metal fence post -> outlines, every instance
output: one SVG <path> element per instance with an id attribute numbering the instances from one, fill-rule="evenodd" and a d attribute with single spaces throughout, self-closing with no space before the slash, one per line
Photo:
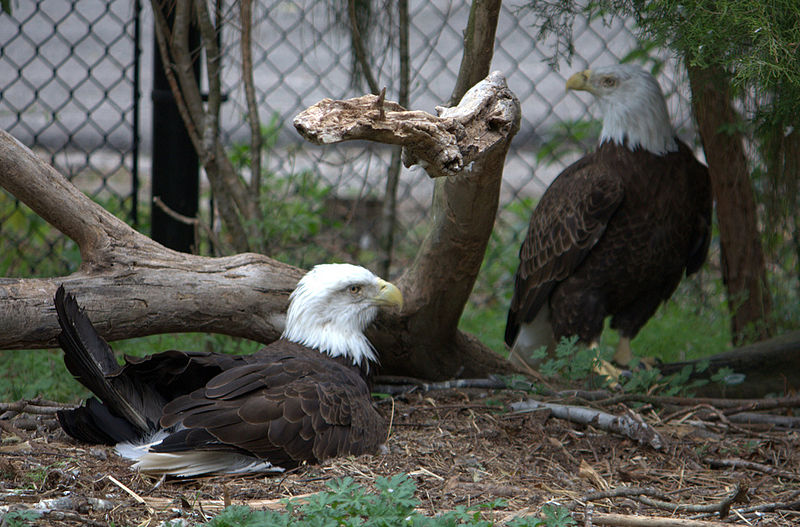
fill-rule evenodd
<path id="1" fill-rule="evenodd" d="M 199 190 L 199 164 L 198 157 L 186 130 L 167 80 L 155 36 L 154 28 L 153 74 L 152 155 L 152 197 L 158 196 L 168 208 L 185 216 L 196 217 L 198 212 Z M 194 227 L 174 219 L 155 204 L 151 202 L 151 238 L 168 247 L 183 252 L 191 252 L 195 246 Z M 200 41 L 198 29 L 192 25 L 189 36 L 191 49 L 199 49 Z M 194 66 L 195 77 L 199 84 L 200 72 L 200 61 L 195 59 Z M 165 13 L 171 26 L 172 22 L 171 13 Z"/>

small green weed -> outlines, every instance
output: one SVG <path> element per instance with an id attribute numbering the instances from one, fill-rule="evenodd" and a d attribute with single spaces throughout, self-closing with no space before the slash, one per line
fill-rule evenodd
<path id="1" fill-rule="evenodd" d="M 686 365 L 678 372 L 664 377 L 658 368 L 647 369 L 634 371 L 630 379 L 622 383 L 622 390 L 629 393 L 639 393 L 656 394 L 664 396 L 692 396 L 694 390 L 708 383 L 706 379 L 691 379 L 691 374 L 704 372 L 708 365 L 708 361 L 702 361 L 695 366 Z"/>
<path id="2" fill-rule="evenodd" d="M 400 474 L 388 478 L 380 477 L 375 480 L 376 493 L 368 492 L 349 477 L 328 482 L 328 490 L 312 495 L 301 506 L 286 500 L 286 511 L 256 511 L 244 506 L 230 506 L 204 526 L 209 527 L 345 527 L 365 525 L 380 527 L 408 526 L 413 527 L 454 527 L 459 526 L 490 527 L 496 524 L 484 518 L 482 513 L 505 506 L 505 501 L 499 500 L 472 507 L 459 506 L 454 510 L 432 517 L 425 516 L 415 510 L 419 505 L 419 501 L 414 495 L 417 487 L 406 475 Z M 569 527 L 575 525 L 566 508 L 547 506 L 542 507 L 543 518 L 528 517 L 515 519 L 507 523 L 510 527 Z"/>
<path id="3" fill-rule="evenodd" d="M 598 374 L 597 369 L 601 362 L 610 360 L 613 353 L 612 348 L 602 345 L 593 350 L 578 344 L 576 337 L 562 339 L 556 347 L 553 357 L 547 357 L 544 346 L 533 352 L 533 358 L 542 361 L 538 371 L 549 378 L 559 377 L 572 382 L 578 382 L 592 388 L 608 387 L 612 379 Z M 708 360 L 702 360 L 693 365 L 686 365 L 678 372 L 664 376 L 658 368 L 642 369 L 634 369 L 630 377 L 618 379 L 622 390 L 628 393 L 637 393 L 656 394 L 666 396 L 692 396 L 694 390 L 708 383 L 707 379 L 693 379 L 692 376 L 706 371 L 710 364 Z M 738 377 L 730 368 L 723 368 L 711 376 L 711 382 L 730 384 Z M 521 389 L 525 389 L 519 381 L 512 379 L 506 382 L 516 382 Z"/>
<path id="4" fill-rule="evenodd" d="M 40 515 L 32 511 L 11 511 L 0 518 L 2 525 L 6 527 L 27 527 L 32 525 Z"/>
<path id="5" fill-rule="evenodd" d="M 562 338 L 554 352 L 555 357 L 544 360 L 539 370 L 544 376 L 555 377 L 559 376 L 570 381 L 577 381 L 588 380 L 592 386 L 603 386 L 607 384 L 607 380 L 599 378 L 595 371 L 601 360 L 609 360 L 613 352 L 609 348 L 603 347 L 592 349 L 579 345 L 577 335 L 569 338 Z M 534 358 L 545 359 L 545 350 L 542 348 L 534 352 Z"/>
<path id="6" fill-rule="evenodd" d="M 29 481 L 32 487 L 37 490 L 42 486 L 46 479 L 48 474 L 49 466 L 40 466 L 40 467 L 29 471 L 25 474 L 25 478 Z"/>

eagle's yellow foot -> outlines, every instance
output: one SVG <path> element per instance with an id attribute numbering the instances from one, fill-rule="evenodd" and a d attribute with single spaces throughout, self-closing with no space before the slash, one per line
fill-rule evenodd
<path id="1" fill-rule="evenodd" d="M 630 339 L 625 337 L 620 337 L 618 345 L 612 359 L 615 364 L 619 366 L 625 367 L 629 366 L 633 358 L 632 350 L 631 348 Z"/>

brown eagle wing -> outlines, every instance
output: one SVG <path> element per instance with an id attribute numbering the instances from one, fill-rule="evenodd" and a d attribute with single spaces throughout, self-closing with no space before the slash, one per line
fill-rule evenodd
<path id="1" fill-rule="evenodd" d="M 278 341 L 263 351 L 273 348 L 271 360 L 262 350 L 259 362 L 235 367 L 217 375 L 202 388 L 175 399 L 165 406 L 161 426 L 168 427 L 179 424 L 184 428 L 172 434 L 153 450 L 157 452 L 174 452 L 196 449 L 237 451 L 250 454 L 279 466 L 292 467 L 304 461 L 317 461 L 334 456 L 374 452 L 386 439 L 385 422 L 373 406 L 367 385 L 354 368 L 348 368 L 314 351 L 286 341 Z"/>
<path id="2" fill-rule="evenodd" d="M 553 182 L 544 194 L 531 215 L 528 232 L 519 252 L 520 263 L 515 276 L 515 287 L 508 314 L 505 336 L 506 345 L 512 346 L 522 323 L 531 322 L 548 298 L 554 286 L 565 279 L 576 269 L 603 234 L 610 219 L 623 200 L 624 194 L 622 183 L 609 168 L 597 162 L 597 155 L 590 154 L 564 170 Z"/>

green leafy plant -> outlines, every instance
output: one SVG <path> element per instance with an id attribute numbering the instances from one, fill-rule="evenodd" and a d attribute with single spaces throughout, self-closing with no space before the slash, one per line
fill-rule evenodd
<path id="1" fill-rule="evenodd" d="M 707 368 L 708 362 L 704 361 L 695 366 L 688 364 L 678 372 L 664 377 L 658 368 L 635 370 L 629 380 L 623 382 L 623 391 L 631 393 L 642 393 L 657 394 L 665 396 L 691 396 L 694 390 L 708 383 L 707 379 L 690 379 L 694 373 L 700 373 Z"/>
<path id="2" fill-rule="evenodd" d="M 326 491 L 312 495 L 301 505 L 287 499 L 285 511 L 256 511 L 244 506 L 230 506 L 205 525 L 209 527 L 345 527 L 366 525 L 377 527 L 454 527 L 458 526 L 491 527 L 496 523 L 483 517 L 483 512 L 506 506 L 505 500 L 498 500 L 471 507 L 458 506 L 454 510 L 432 517 L 425 516 L 415 510 L 420 504 L 415 497 L 416 485 L 406 475 L 400 474 L 388 478 L 380 477 L 375 480 L 376 493 L 368 492 L 349 477 L 328 482 Z M 545 505 L 542 510 L 543 518 L 527 517 L 514 519 L 507 525 L 515 527 L 567 527 L 575 525 L 566 508 Z"/>
<path id="3" fill-rule="evenodd" d="M 566 507 L 547 504 L 542 506 L 542 518 L 516 518 L 506 524 L 509 527 L 569 527 L 577 525 L 577 524 Z"/>
<path id="4" fill-rule="evenodd" d="M 36 512 L 30 511 L 10 511 L 0 518 L 2 525 L 9 527 L 27 527 L 34 524 L 33 523 L 39 516 Z"/>
<path id="5" fill-rule="evenodd" d="M 544 359 L 539 369 L 542 374 L 549 377 L 561 377 L 570 381 L 589 381 L 592 386 L 604 386 L 608 384 L 608 379 L 596 373 L 601 360 L 609 360 L 613 352 L 607 347 L 589 348 L 578 344 L 578 336 L 565 337 L 558 343 L 554 352 L 554 357 L 546 358 L 544 347 L 534 352 L 534 358 Z"/>

